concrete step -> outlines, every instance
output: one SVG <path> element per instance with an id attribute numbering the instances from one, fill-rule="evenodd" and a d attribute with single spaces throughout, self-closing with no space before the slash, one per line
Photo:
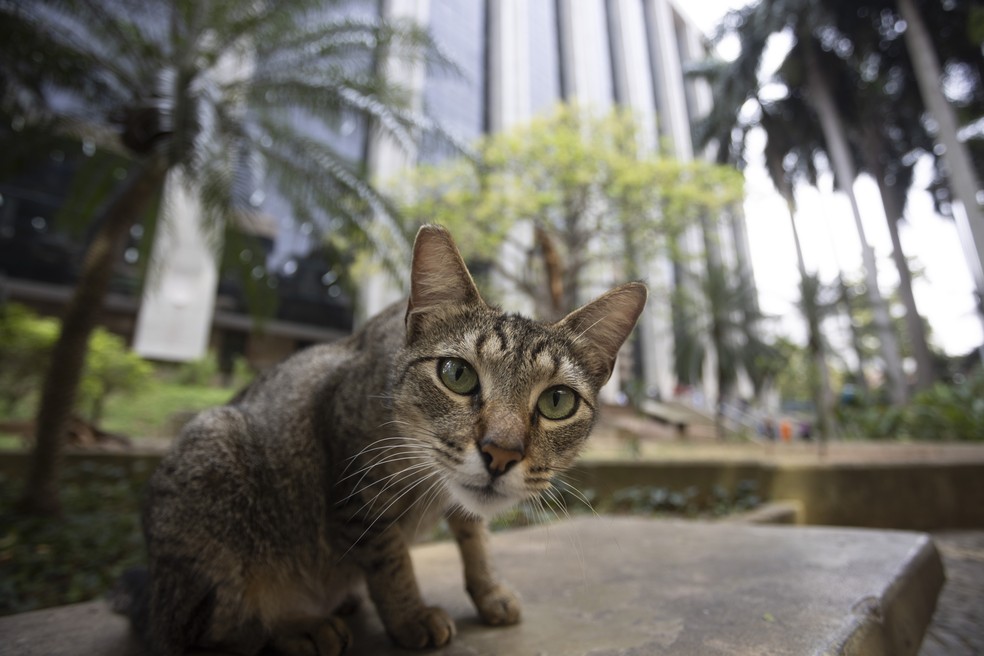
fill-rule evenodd
<path id="1" fill-rule="evenodd" d="M 506 629 L 481 626 L 464 592 L 457 549 L 451 542 L 417 546 L 412 555 L 426 602 L 443 606 L 456 620 L 459 634 L 451 645 L 438 652 L 445 656 L 570 656 L 741 654 L 916 654 L 944 580 L 940 556 L 930 538 L 920 533 L 813 527 L 783 527 L 605 517 L 582 519 L 494 535 L 491 545 L 500 571 L 524 599 L 523 623 Z M 130 636 L 126 624 L 100 601 L 0 618 L 0 654 L 24 656 L 83 654 L 139 656 L 143 653 Z M 365 607 L 352 620 L 356 641 L 351 656 L 384 656 L 411 653 L 391 646 L 373 612 Z"/>

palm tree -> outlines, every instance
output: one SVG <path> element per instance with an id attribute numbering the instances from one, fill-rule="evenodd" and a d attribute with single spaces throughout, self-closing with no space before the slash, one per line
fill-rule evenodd
<path id="1" fill-rule="evenodd" d="M 179 179 L 200 202 L 202 224 L 216 226 L 247 217 L 256 209 L 249 201 L 259 183 L 274 186 L 299 214 L 363 230 L 371 220 L 393 215 L 389 202 L 367 181 L 366 172 L 322 139 L 310 136 L 312 122 L 328 133 L 348 116 L 409 145 L 428 123 L 409 110 L 409 92 L 376 71 L 376 58 L 386 55 L 412 62 L 445 62 L 421 28 L 339 10 L 343 3 L 320 0 L 237 2 L 233 0 L 36 0 L 30 3 L 0 2 L 0 110 L 16 127 L 72 135 L 105 151 L 121 154 L 129 163 L 124 181 L 102 203 L 92 222 L 95 227 L 72 298 L 67 307 L 41 395 L 34 452 L 20 507 L 35 513 L 58 513 L 58 456 L 67 419 L 73 407 L 89 336 L 98 318 L 116 252 L 130 225 L 154 208 L 166 179 Z"/>
<path id="2" fill-rule="evenodd" d="M 810 152 L 802 153 L 802 145 L 813 141 L 801 135 L 793 135 L 789 124 L 798 125 L 801 131 L 810 124 L 803 121 L 789 121 L 788 114 L 783 120 L 783 109 L 797 105 L 795 101 L 785 103 L 786 108 L 764 106 L 760 123 L 767 135 L 767 142 L 764 150 L 767 169 L 773 184 L 785 200 L 790 221 L 800 276 L 800 312 L 807 324 L 807 351 L 810 356 L 810 387 L 817 416 L 817 431 L 821 444 L 836 432 L 833 414 L 833 396 L 830 383 L 828 363 L 828 347 L 821 328 L 822 322 L 829 309 L 822 305 L 820 298 L 821 283 L 817 276 L 808 272 L 796 221 L 796 203 L 794 189 L 796 179 L 805 179 L 815 184 L 817 173 Z M 858 379 L 864 381 L 862 352 L 857 346 L 858 339 L 855 335 L 855 346 L 858 356 Z M 851 319 L 851 310 L 847 306 L 847 316 Z M 800 106 L 796 113 L 801 114 L 804 108 Z M 855 323 L 851 320 L 852 335 Z"/>
<path id="3" fill-rule="evenodd" d="M 818 419 L 818 432 L 822 439 L 833 433 L 832 396 L 828 375 L 826 342 L 821 332 L 821 319 L 825 312 L 817 304 L 819 284 L 814 275 L 808 273 L 796 220 L 795 183 L 800 179 L 816 185 L 817 175 L 813 155 L 823 138 L 813 130 L 815 123 L 808 116 L 808 108 L 802 94 L 793 91 L 782 101 L 765 102 L 758 97 L 757 66 L 749 66 L 749 61 L 740 57 L 732 62 L 706 62 L 701 69 L 694 71 L 709 80 L 716 101 L 713 112 L 696 125 L 695 142 L 705 147 L 713 142 L 717 145 L 716 159 L 722 163 L 731 162 L 743 168 L 745 161 L 745 145 L 748 132 L 754 127 L 762 128 L 766 138 L 764 152 L 766 167 L 774 186 L 786 203 L 791 225 L 798 268 L 801 278 L 801 296 L 800 309 L 807 324 L 808 346 L 812 368 L 816 373 L 812 378 L 811 388 Z M 749 40 L 755 49 L 759 34 L 742 32 L 740 36 L 743 43 Z M 754 115 L 749 117 L 747 103 L 751 100 L 755 107 Z"/>
<path id="4" fill-rule="evenodd" d="M 856 199 L 853 192 L 853 183 L 857 174 L 847 137 L 846 126 L 826 69 L 819 60 L 818 28 L 831 22 L 818 6 L 804 0 L 766 0 L 730 14 L 721 29 L 738 35 L 742 45 L 741 55 L 729 65 L 731 80 L 726 84 L 733 90 L 727 97 L 734 97 L 744 88 L 746 94 L 742 104 L 759 88 L 758 71 L 769 35 L 791 28 L 795 41 L 781 68 L 781 79 L 790 91 L 806 96 L 822 131 L 823 146 L 833 167 L 836 181 L 849 200 L 861 243 L 868 293 L 876 314 L 881 354 L 892 398 L 895 403 L 903 403 L 907 393 L 898 345 L 884 300 L 879 290 L 873 252 L 867 242 Z"/>
<path id="5" fill-rule="evenodd" d="M 826 69 L 820 62 L 820 46 L 812 32 L 811 16 L 804 16 L 797 29 L 797 44 L 794 48 L 805 67 L 805 82 L 808 94 L 814 104 L 834 172 L 835 180 L 849 200 L 861 244 L 863 265 L 869 298 L 875 317 L 890 397 L 897 406 L 904 403 L 908 394 L 897 339 L 890 320 L 887 304 L 880 291 L 877 278 L 877 268 L 874 252 L 867 240 L 861 214 L 852 186 L 858 174 L 848 140 L 848 131 L 830 79 Z"/>
<path id="6" fill-rule="evenodd" d="M 897 0 L 898 11 L 907 24 L 904 35 L 916 78 L 927 110 L 937 123 L 939 143 L 944 147 L 943 158 L 946 163 L 948 177 L 955 196 L 960 200 L 966 217 L 956 217 L 964 223 L 976 255 L 976 262 L 970 257 L 968 263 L 972 272 L 979 297 L 979 312 L 984 322 L 984 213 L 978 200 L 981 188 L 968 148 L 959 138 L 956 113 L 946 98 L 941 87 L 943 75 L 936 49 L 922 16 L 914 0 Z M 977 44 L 978 77 L 980 75 L 980 45 Z"/>

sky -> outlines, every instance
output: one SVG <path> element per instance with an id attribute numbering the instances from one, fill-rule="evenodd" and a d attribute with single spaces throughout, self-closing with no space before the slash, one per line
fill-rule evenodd
<path id="1" fill-rule="evenodd" d="M 953 222 L 934 213 L 931 196 L 923 190 L 931 172 L 929 162 L 921 162 L 916 168 L 916 179 L 909 196 L 905 219 L 899 230 L 904 252 L 922 273 L 912 285 L 917 307 L 931 324 L 931 342 L 950 355 L 965 355 L 984 341 L 984 330 L 974 310 L 973 282 Z M 804 344 L 806 329 L 793 306 L 798 295 L 798 273 L 789 216 L 784 202 L 775 191 L 763 166 L 761 134 L 752 133 L 749 143 L 749 165 L 745 171 L 746 189 L 745 212 L 754 272 L 763 312 L 777 318 L 775 330 Z M 860 278 L 862 270 L 860 241 L 846 196 L 832 192 L 832 178 L 828 176 L 820 180 L 819 190 L 803 185 L 796 192 L 799 211 L 796 218 L 808 269 L 819 272 L 822 282 L 834 282 L 839 268 L 852 278 Z M 897 286 L 898 275 L 891 257 L 891 241 L 875 181 L 863 176 L 853 185 L 860 205 L 865 234 L 876 253 L 879 285 L 884 295 Z M 728 10 L 748 4 L 746 0 L 704 0 L 675 4 L 709 35 Z M 837 343 L 844 343 L 848 326 L 844 323 L 830 337 Z M 734 44 L 723 44 L 720 54 L 727 57 Z M 775 48 L 782 57 L 781 42 Z"/>

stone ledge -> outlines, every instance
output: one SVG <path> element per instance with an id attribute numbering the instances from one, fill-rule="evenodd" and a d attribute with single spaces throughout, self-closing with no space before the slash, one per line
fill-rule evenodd
<path id="1" fill-rule="evenodd" d="M 906 532 L 804 527 L 779 527 L 601 517 L 497 534 L 491 543 L 499 569 L 524 599 L 524 623 L 501 629 L 480 626 L 463 590 L 458 554 L 453 543 L 435 543 L 414 548 L 413 558 L 426 602 L 442 605 L 458 622 L 459 635 L 451 645 L 437 652 L 445 656 L 526 656 L 562 654 L 570 656 L 729 654 L 916 654 L 943 582 L 942 564 L 933 542 L 926 535 Z M 70 654 L 141 655 L 122 619 L 111 614 L 102 601 L 0 618 L 0 655 L 58 656 Z M 413 653 L 391 647 L 372 611 L 362 610 L 353 625 L 357 640 L 351 656 L 381 656 Z"/>
<path id="2" fill-rule="evenodd" d="M 778 525 L 796 525 L 803 524 L 803 517 L 804 513 L 803 504 L 797 500 L 781 500 L 769 502 L 751 510 L 727 516 L 721 520 L 726 523 L 732 523 Z"/>

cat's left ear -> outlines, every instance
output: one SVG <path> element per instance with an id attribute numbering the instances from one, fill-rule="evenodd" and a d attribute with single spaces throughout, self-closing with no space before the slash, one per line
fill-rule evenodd
<path id="1" fill-rule="evenodd" d="M 414 243 L 411 270 L 411 289 L 406 315 L 408 334 L 412 333 L 411 329 L 417 317 L 436 307 L 447 304 L 459 306 L 479 303 L 484 304 L 469 272 L 450 234 L 445 228 L 434 225 L 425 225 L 419 229 Z"/>
<path id="2" fill-rule="evenodd" d="M 589 370 L 601 386 L 610 378 L 618 351 L 634 327 L 646 303 L 648 292 L 644 283 L 632 282 L 617 287 L 568 315 L 556 325 L 570 331 L 576 345 L 587 348 Z"/>

